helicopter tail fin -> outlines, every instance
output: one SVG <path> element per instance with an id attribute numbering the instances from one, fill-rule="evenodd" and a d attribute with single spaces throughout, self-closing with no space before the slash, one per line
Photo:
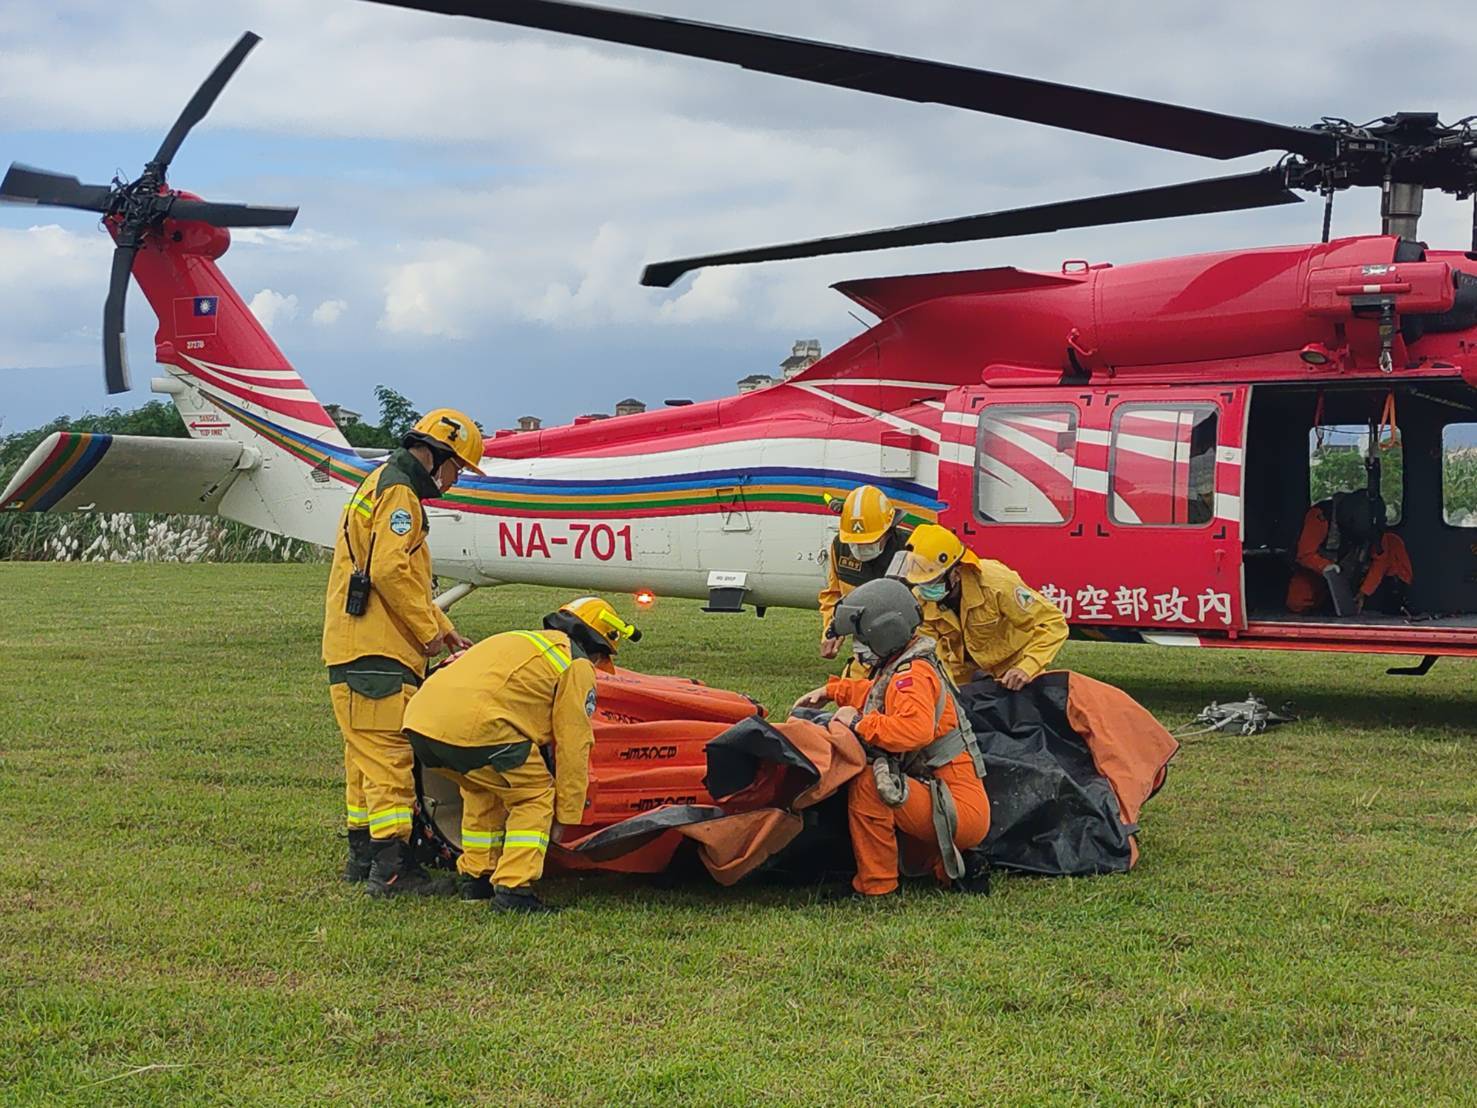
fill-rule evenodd
<path id="1" fill-rule="evenodd" d="M 229 232 L 202 224 L 166 221 L 163 248 L 140 250 L 132 271 L 158 318 L 154 357 L 166 375 L 153 379 L 153 391 L 169 395 L 184 421 L 190 440 L 60 432 L 39 445 L 18 471 L 0 499 L 0 509 L 30 511 L 153 511 L 221 515 L 265 530 L 326 546 L 332 546 L 342 503 L 378 462 L 373 453 L 356 451 L 214 262 L 230 244 Z"/>

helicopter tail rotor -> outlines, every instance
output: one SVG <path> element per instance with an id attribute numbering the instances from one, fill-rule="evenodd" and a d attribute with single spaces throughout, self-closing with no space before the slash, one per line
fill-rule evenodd
<path id="1" fill-rule="evenodd" d="M 212 202 L 183 198 L 168 187 L 165 173 L 187 135 L 206 116 L 226 84 L 261 37 L 246 31 L 196 91 L 139 178 L 132 182 L 107 185 L 83 184 L 78 178 L 13 163 L 0 184 L 0 201 L 72 208 L 101 213 L 116 241 L 104 310 L 103 331 L 104 380 L 110 395 L 130 388 L 124 328 L 126 300 L 133 264 L 139 251 L 167 218 L 196 221 L 219 227 L 288 227 L 294 222 L 298 209 Z"/>

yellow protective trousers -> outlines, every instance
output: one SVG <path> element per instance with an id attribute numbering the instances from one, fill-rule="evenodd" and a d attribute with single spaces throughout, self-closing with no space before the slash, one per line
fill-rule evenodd
<path id="1" fill-rule="evenodd" d="M 542 876 L 553 818 L 555 785 L 537 746 L 532 746 L 523 764 L 506 772 L 483 766 L 467 775 L 438 769 L 459 785 L 463 803 L 461 834 L 463 852 L 457 864 L 460 872 L 471 877 L 489 875 L 494 886 L 518 888 L 532 884 Z"/>
<path id="2" fill-rule="evenodd" d="M 406 684 L 401 691 L 376 700 L 351 690 L 347 683 L 330 684 L 330 695 L 336 719 L 345 741 L 346 815 L 349 830 L 368 829 L 375 840 L 409 839 L 412 831 L 412 809 L 415 799 L 412 749 L 400 730 L 406 705 L 415 689 Z"/>

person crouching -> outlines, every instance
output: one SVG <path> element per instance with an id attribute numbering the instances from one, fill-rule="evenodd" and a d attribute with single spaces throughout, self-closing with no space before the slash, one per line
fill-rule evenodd
<path id="1" fill-rule="evenodd" d="M 796 708 L 817 707 L 829 700 L 841 705 L 834 720 L 852 729 L 867 749 L 869 767 L 848 786 L 848 819 L 857 872 L 851 888 L 864 898 L 889 895 L 898 889 L 900 835 L 909 841 L 906 845 L 933 857 L 935 877 L 969 891 L 989 891 L 987 870 L 967 869 L 962 853 L 980 845 L 989 830 L 990 808 L 983 785 L 984 765 L 967 718 L 929 637 L 918 633 L 923 617 L 911 590 L 895 579 L 879 579 L 860 586 L 836 606 L 835 633 L 853 636 L 876 660 L 868 678 L 831 677 L 826 686 L 800 697 Z"/>
<path id="2" fill-rule="evenodd" d="M 411 700 L 405 712 L 405 734 L 422 765 L 441 772 L 457 783 L 464 803 L 461 830 L 463 852 L 458 862 L 463 900 L 489 900 L 496 911 L 547 912 L 558 910 L 544 903 L 531 888 L 542 875 L 554 822 L 567 826 L 581 824 L 587 801 L 590 754 L 594 741 L 591 720 L 597 705 L 595 669 L 608 667 L 622 639 L 638 640 L 641 632 L 624 622 L 606 600 L 585 596 L 545 618 L 542 631 L 511 631 L 486 638 L 431 675 Z M 546 760 L 552 752 L 553 774 Z"/>

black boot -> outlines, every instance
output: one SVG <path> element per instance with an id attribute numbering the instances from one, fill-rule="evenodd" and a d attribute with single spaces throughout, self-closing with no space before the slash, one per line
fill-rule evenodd
<path id="1" fill-rule="evenodd" d="M 474 878 L 463 875 L 458 878 L 458 890 L 460 897 L 463 901 L 483 901 L 493 899 L 494 894 L 490 876 L 485 874 Z"/>
<path id="2" fill-rule="evenodd" d="M 550 914 L 559 912 L 559 908 L 545 903 L 529 888 L 512 888 L 504 886 L 494 886 L 490 907 L 493 911 L 515 913 L 543 913 Z"/>
<path id="3" fill-rule="evenodd" d="M 375 844 L 376 852 L 365 887 L 366 893 L 371 896 L 386 897 L 407 895 L 422 896 L 453 896 L 456 892 L 454 880 L 447 878 L 434 878 L 417 863 L 409 843 L 397 839 Z"/>
<path id="4" fill-rule="evenodd" d="M 375 849 L 368 829 L 351 829 L 348 833 L 348 854 L 343 876 L 344 880 L 351 883 L 360 883 L 368 879 L 374 858 Z"/>
<path id="5" fill-rule="evenodd" d="M 958 893 L 989 896 L 991 891 L 991 868 L 989 858 L 983 851 L 976 850 L 964 853 L 965 871 L 962 876 L 951 883 L 951 888 Z"/>

